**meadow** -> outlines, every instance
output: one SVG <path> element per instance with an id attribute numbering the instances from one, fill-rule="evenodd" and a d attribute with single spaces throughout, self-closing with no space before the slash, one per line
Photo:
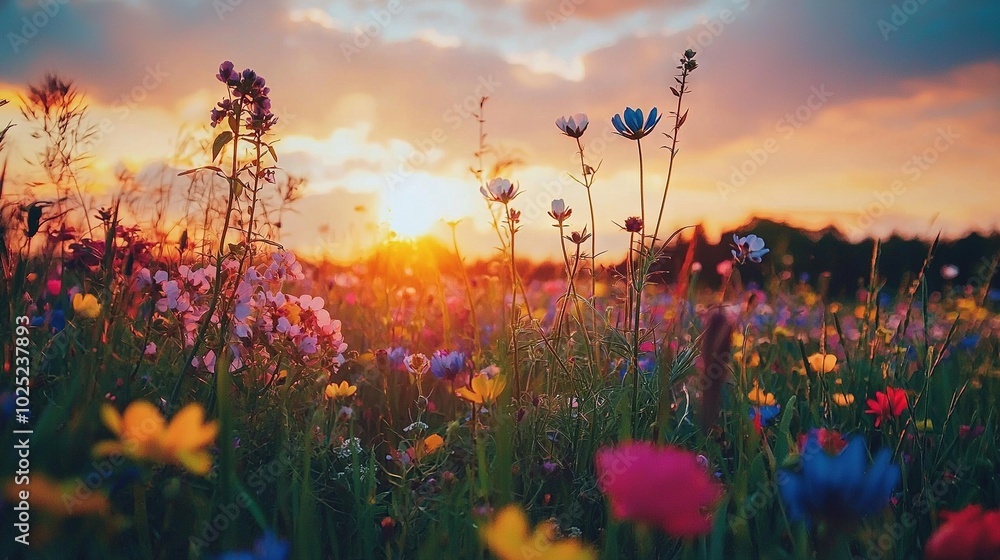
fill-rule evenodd
<path id="1" fill-rule="evenodd" d="M 86 126 L 83 96 L 54 76 L 19 100 L 28 123 L 2 130 L 0 149 L 24 128 L 42 140 L 38 184 L 14 185 L 3 171 L 1 335 L 5 355 L 0 397 L 3 558 L 71 559 L 520 559 L 745 558 L 1000 559 L 998 408 L 1000 388 L 999 292 L 990 288 L 1000 255 L 979 255 L 968 282 L 930 285 L 929 276 L 953 279 L 959 272 L 935 260 L 936 241 L 898 289 L 887 290 L 880 243 L 873 243 L 868 276 L 850 293 L 829 293 L 822 280 L 791 273 L 793 260 L 750 231 L 734 237 L 727 258 L 703 263 L 672 249 L 689 231 L 665 231 L 671 173 L 688 120 L 684 102 L 697 75 L 696 52 L 686 52 L 663 99 L 668 110 L 628 108 L 610 118 L 619 136 L 637 147 L 636 214 L 614 224 L 594 223 L 593 208 L 570 208 L 554 199 L 547 214 L 564 260 L 542 267 L 519 259 L 520 197 L 533 186 L 516 182 L 516 167 L 488 160 L 482 112 L 469 189 L 479 189 L 499 247 L 493 259 L 472 264 L 456 236 L 451 247 L 419 240 L 387 239 L 369 256 L 350 263 L 309 261 L 280 245 L 280 228 L 303 185 L 282 173 L 265 78 L 225 61 L 216 77 L 222 100 L 210 112 L 211 139 L 195 150 L 195 165 L 182 173 L 186 214 L 173 227 L 164 190 L 142 190 L 124 172 L 110 202 L 101 206 L 82 187 Z M 554 116 L 553 140 L 580 154 L 579 189 L 601 188 L 600 162 L 587 159 L 587 115 Z M 594 240 L 612 227 L 630 234 L 616 268 L 598 264 Z M 668 168 L 661 199 L 644 199 L 641 166 Z M 659 270 L 668 255 L 679 264 L 668 276 Z"/>

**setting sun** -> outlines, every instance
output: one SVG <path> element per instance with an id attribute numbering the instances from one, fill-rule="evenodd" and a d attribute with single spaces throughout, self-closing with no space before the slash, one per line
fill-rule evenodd
<path id="1" fill-rule="evenodd" d="M 395 188 L 386 194 L 382 201 L 379 219 L 395 234 L 402 237 L 412 238 L 427 234 L 440 222 L 458 219 L 468 214 L 469 209 L 464 207 L 463 200 L 457 197 L 440 197 L 440 190 L 431 184 L 417 183 L 409 183 Z"/>

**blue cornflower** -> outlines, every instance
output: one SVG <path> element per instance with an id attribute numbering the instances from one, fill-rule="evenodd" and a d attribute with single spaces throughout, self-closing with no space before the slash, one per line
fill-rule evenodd
<path id="1" fill-rule="evenodd" d="M 227 552 L 217 558 L 220 560 L 285 560 L 288 555 L 288 551 L 289 547 L 287 543 L 279 538 L 272 532 L 268 531 L 256 542 L 252 551 Z"/>
<path id="2" fill-rule="evenodd" d="M 453 379 L 464 369 L 466 357 L 463 353 L 456 351 L 447 352 L 440 350 L 432 354 L 430 369 L 434 376 L 440 379 Z"/>
<path id="3" fill-rule="evenodd" d="M 743 237 L 733 234 L 735 248 L 731 251 L 736 262 L 743 264 L 748 260 L 760 264 L 762 256 L 768 253 L 771 249 L 765 248 L 765 243 L 763 239 L 753 234 Z"/>
<path id="4" fill-rule="evenodd" d="M 621 114 L 616 114 L 612 119 L 612 123 L 618 134 L 625 138 L 632 140 L 638 140 L 650 133 L 659 121 L 660 117 L 657 108 L 653 108 L 644 122 L 643 117 L 643 113 L 641 109 L 634 109 L 627 107 L 624 112 L 624 121 Z"/>
<path id="5" fill-rule="evenodd" d="M 798 473 L 787 470 L 779 471 L 777 479 L 782 499 L 788 507 L 792 521 L 805 519 L 811 523 L 820 520 L 843 526 L 879 512 L 886 506 L 892 493 L 902 480 L 899 466 L 891 463 L 891 449 L 885 448 L 880 450 L 869 467 L 866 446 L 862 438 L 856 436 L 850 439 L 845 448 L 837 455 L 829 455 L 820 444 L 818 432 L 809 433 L 801 459 L 801 469 Z"/>

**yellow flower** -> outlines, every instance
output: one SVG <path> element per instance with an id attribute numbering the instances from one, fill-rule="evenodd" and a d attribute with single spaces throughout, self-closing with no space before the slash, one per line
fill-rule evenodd
<path id="1" fill-rule="evenodd" d="M 96 297 L 91 294 L 87 294 L 75 293 L 72 298 L 72 307 L 77 315 L 84 318 L 93 319 L 99 316 L 101 310 L 101 306 Z"/>
<path id="2" fill-rule="evenodd" d="M 26 490 L 30 492 L 30 505 L 33 511 L 37 509 L 57 517 L 92 515 L 104 516 L 110 512 L 110 504 L 105 494 L 95 491 L 90 491 L 81 479 L 71 479 L 59 482 L 45 475 L 31 473 L 30 488 L 15 484 L 12 479 L 3 486 L 3 496 L 9 502 L 17 504 L 21 501 L 21 492 Z"/>
<path id="3" fill-rule="evenodd" d="M 461 387 L 456 391 L 456 395 L 475 404 L 480 404 L 493 401 L 500 395 L 505 387 L 506 383 L 502 376 L 497 375 L 492 378 L 488 375 L 481 373 L 476 375 L 472 378 L 470 383 L 471 387 Z"/>
<path id="4" fill-rule="evenodd" d="M 212 459 L 206 447 L 215 440 L 218 433 L 218 424 L 214 421 L 204 423 L 204 408 L 198 403 L 189 404 L 176 413 L 168 425 L 159 410 L 148 402 L 135 400 L 121 415 L 111 404 L 104 404 L 101 409 L 101 416 L 104 423 L 119 439 L 115 441 L 105 441 L 97 444 L 93 451 L 96 456 L 103 456 L 120 454 L 133 459 L 144 459 L 160 463 L 180 465 L 195 474 L 204 476 L 210 471 Z"/>
<path id="5" fill-rule="evenodd" d="M 745 361 L 745 365 L 748 367 L 758 367 L 761 361 L 759 353 L 755 350 L 753 350 Z M 740 351 L 734 352 L 734 358 L 737 363 L 744 363 L 743 353 L 741 349 Z"/>
<path id="6" fill-rule="evenodd" d="M 354 395 L 358 388 L 354 385 L 350 385 L 347 381 L 343 381 L 339 384 L 331 383 L 326 387 L 325 394 L 327 398 L 334 399 L 342 397 L 348 397 Z"/>
<path id="7" fill-rule="evenodd" d="M 915 422 L 916 427 L 918 431 L 932 431 L 934 428 L 932 419 L 922 419 Z"/>
<path id="8" fill-rule="evenodd" d="M 829 373 L 835 371 L 837 367 L 837 359 L 835 355 L 817 353 L 808 357 L 808 362 L 812 370 L 820 374 Z"/>
<path id="9" fill-rule="evenodd" d="M 487 546 L 493 555 L 502 560 L 525 560 L 543 557 L 547 560 L 596 560 L 597 556 L 595 552 L 575 539 L 554 540 L 555 528 L 550 522 L 543 522 L 537 525 L 534 531 L 530 531 L 527 516 L 520 507 L 511 505 L 503 508 L 485 528 L 483 533 Z"/>
<path id="10" fill-rule="evenodd" d="M 855 402 L 855 396 L 850 393 L 835 393 L 832 395 L 832 399 L 835 404 L 842 407 L 847 407 Z"/>
<path id="11" fill-rule="evenodd" d="M 774 406 L 776 402 L 775 396 L 771 393 L 767 393 L 759 387 L 757 379 L 753 381 L 753 389 L 747 394 L 749 402 L 752 404 L 760 406 Z"/>
<path id="12" fill-rule="evenodd" d="M 786 327 L 780 325 L 775 327 L 773 332 L 775 336 L 782 336 L 790 338 L 794 336 L 794 332 L 790 329 Z"/>

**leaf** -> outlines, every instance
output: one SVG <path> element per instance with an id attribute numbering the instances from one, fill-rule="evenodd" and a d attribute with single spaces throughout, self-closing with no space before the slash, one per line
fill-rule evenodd
<path id="1" fill-rule="evenodd" d="M 675 127 L 675 130 L 680 128 L 684 123 L 685 122 L 688 115 L 688 110 L 686 110 L 684 114 L 680 117 Z"/>
<path id="2" fill-rule="evenodd" d="M 231 191 L 234 198 L 239 198 L 241 195 L 245 186 L 241 180 L 237 178 L 230 178 L 229 181 L 231 187 Z"/>
<path id="3" fill-rule="evenodd" d="M 224 131 L 215 138 L 213 144 L 212 153 L 213 157 L 211 161 L 215 161 L 227 143 L 233 139 L 233 132 L 229 131 Z"/>
<path id="4" fill-rule="evenodd" d="M 230 129 L 235 134 L 238 130 L 238 123 L 233 115 L 230 115 L 228 119 L 228 125 Z"/>
<path id="5" fill-rule="evenodd" d="M 672 87 L 669 87 L 670 90 L 675 96 L 680 97 L 680 94 L 676 88 Z"/>
<path id="6" fill-rule="evenodd" d="M 221 174 L 223 173 L 222 169 L 216 166 L 204 166 L 196 168 L 190 169 L 179 173 L 178 176 L 182 176 L 191 174 L 201 170 L 211 170 Z"/>
<path id="7" fill-rule="evenodd" d="M 275 162 L 276 163 L 278 162 L 278 158 L 274 149 L 269 143 L 267 146 L 268 151 Z"/>

